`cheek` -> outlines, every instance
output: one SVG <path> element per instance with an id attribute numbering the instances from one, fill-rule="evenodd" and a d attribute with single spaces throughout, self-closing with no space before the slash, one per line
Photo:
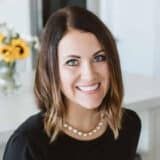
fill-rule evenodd
<path id="1" fill-rule="evenodd" d="M 60 71 L 60 82 L 62 91 L 66 92 L 68 90 L 72 87 L 73 87 L 74 81 L 75 80 L 74 75 L 76 74 L 71 71 L 65 70 L 63 68 L 63 72 Z"/>
<path id="2" fill-rule="evenodd" d="M 102 77 L 108 81 L 110 76 L 109 69 L 108 65 L 106 64 L 104 64 L 100 65 L 98 68 L 97 66 L 98 72 Z"/>
<path id="3" fill-rule="evenodd" d="M 110 83 L 110 74 L 108 65 L 102 65 L 99 70 L 99 72 L 102 78 L 104 83 L 103 83 L 105 90 L 108 90 Z"/>

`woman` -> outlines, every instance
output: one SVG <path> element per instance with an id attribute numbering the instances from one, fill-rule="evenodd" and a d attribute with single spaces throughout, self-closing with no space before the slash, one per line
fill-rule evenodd
<path id="1" fill-rule="evenodd" d="M 50 17 L 45 27 L 42 39 L 41 48 L 36 73 L 34 90 L 37 102 L 41 112 L 31 117 L 22 124 L 14 133 L 9 140 L 4 155 L 4 160 L 51 160 L 74 159 L 111 160 L 132 160 L 134 159 L 139 138 L 141 125 L 140 120 L 136 113 L 130 110 L 122 108 L 123 92 L 123 85 L 119 59 L 115 41 L 112 35 L 105 25 L 94 15 L 90 12 L 84 9 L 75 6 L 71 6 L 59 10 Z"/>

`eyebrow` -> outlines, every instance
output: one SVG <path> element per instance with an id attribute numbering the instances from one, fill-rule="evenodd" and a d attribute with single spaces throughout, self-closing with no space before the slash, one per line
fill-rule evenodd
<path id="1" fill-rule="evenodd" d="M 101 52 L 102 52 L 106 51 L 103 49 L 101 49 L 97 51 L 92 55 L 95 56 Z M 80 56 L 74 55 L 70 55 L 66 57 L 79 58 L 80 60 Z"/>

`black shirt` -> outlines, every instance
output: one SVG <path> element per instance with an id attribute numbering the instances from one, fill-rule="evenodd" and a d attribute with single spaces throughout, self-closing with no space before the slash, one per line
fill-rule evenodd
<path id="1" fill-rule="evenodd" d="M 4 155 L 3 160 L 133 160 L 135 156 L 141 128 L 141 122 L 137 114 L 133 111 L 124 108 L 124 113 L 122 123 L 122 128 L 120 131 L 119 139 L 115 140 L 112 131 L 108 128 L 105 133 L 104 133 L 99 137 L 95 139 L 86 141 L 80 140 L 75 139 L 65 134 L 59 136 L 57 140 L 52 143 L 49 143 L 49 139 L 45 132 L 43 128 L 43 115 L 41 112 L 37 114 L 32 116 L 23 123 L 13 134 L 10 138 L 6 146 Z"/>

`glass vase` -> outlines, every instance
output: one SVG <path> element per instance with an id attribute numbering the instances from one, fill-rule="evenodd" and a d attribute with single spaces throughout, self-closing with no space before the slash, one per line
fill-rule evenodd
<path id="1" fill-rule="evenodd" d="M 20 87 L 20 85 L 18 85 L 16 81 L 16 76 L 15 78 L 16 74 L 16 64 L 15 60 L 14 62 L 5 63 L 7 62 L 0 61 L 0 91 L 1 93 L 6 95 L 7 94 L 13 93 L 14 91 Z"/>

